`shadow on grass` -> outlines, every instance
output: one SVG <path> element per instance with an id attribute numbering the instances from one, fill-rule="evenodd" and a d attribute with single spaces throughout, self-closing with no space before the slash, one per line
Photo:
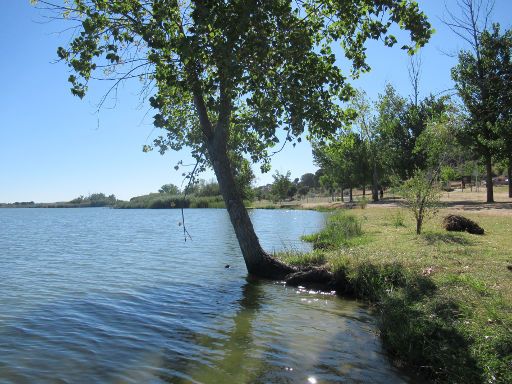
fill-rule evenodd
<path id="1" fill-rule="evenodd" d="M 384 345 L 390 352 L 396 362 L 418 372 L 427 378 L 439 383 L 473 383 L 482 382 L 484 373 L 471 353 L 471 339 L 464 335 L 457 327 L 462 313 L 457 302 L 445 296 L 438 290 L 434 281 L 429 277 L 407 271 L 399 263 L 392 263 L 377 265 L 367 262 L 354 266 L 340 266 L 336 273 L 338 287 L 345 286 L 344 291 L 357 297 L 366 299 L 377 304 L 379 315 L 380 329 Z"/>
<path id="2" fill-rule="evenodd" d="M 381 304 L 380 328 L 383 341 L 385 346 L 398 361 L 417 370 L 426 377 L 440 383 L 476 383 L 483 382 L 484 373 L 471 354 L 471 341 L 460 332 L 455 325 L 460 312 L 458 304 L 452 300 L 435 296 L 418 300 L 407 293 L 389 295 Z"/>
<path id="3" fill-rule="evenodd" d="M 429 232 L 425 232 L 422 236 L 427 242 L 430 245 L 437 243 L 455 244 L 462 245 L 470 246 L 471 245 L 475 245 L 473 241 L 458 233 L 451 233 Z"/>
<path id="4" fill-rule="evenodd" d="M 458 200 L 456 201 L 451 201 L 443 202 L 443 206 L 449 208 L 463 206 L 464 210 L 471 211 L 479 211 L 491 209 L 508 210 L 512 210 L 512 202 L 503 202 L 489 203 L 477 201 Z"/>

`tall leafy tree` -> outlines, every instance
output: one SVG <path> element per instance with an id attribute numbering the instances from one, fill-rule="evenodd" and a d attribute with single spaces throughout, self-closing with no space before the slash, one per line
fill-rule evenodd
<path id="1" fill-rule="evenodd" d="M 364 187 L 371 174 L 372 196 L 372 200 L 376 203 L 379 199 L 379 177 L 382 173 L 382 159 L 384 154 L 382 150 L 382 142 L 378 128 L 373 105 L 368 99 L 364 91 L 358 91 L 356 95 L 352 100 L 351 104 L 357 115 L 355 122 L 355 129 L 359 134 L 365 148 L 363 149 L 366 155 L 365 160 L 365 166 L 362 170 L 364 173 L 362 182 Z"/>
<path id="2" fill-rule="evenodd" d="M 431 120 L 440 118 L 446 111 L 448 107 L 448 97 L 436 97 L 431 95 L 418 102 L 416 95 L 413 101 L 409 101 L 397 93 L 393 86 L 387 85 L 384 92 L 378 99 L 377 106 L 376 128 L 380 143 L 383 164 L 387 172 L 395 175 L 404 180 L 411 178 L 417 168 L 423 169 L 426 165 L 424 155 L 415 151 L 416 142 Z"/>
<path id="3" fill-rule="evenodd" d="M 302 175 L 300 179 L 300 184 L 309 188 L 313 188 L 317 186 L 317 181 L 314 174 L 312 173 L 306 173 Z"/>
<path id="4" fill-rule="evenodd" d="M 343 191 L 344 188 L 349 188 L 350 194 L 349 198 L 352 202 L 352 189 L 365 183 L 368 177 L 368 158 L 365 144 L 359 135 L 354 132 L 350 132 L 337 136 L 328 142 L 313 143 L 313 154 L 316 164 L 321 167 L 331 180 Z"/>
<path id="5" fill-rule="evenodd" d="M 289 196 L 289 191 L 293 184 L 290 178 L 292 173 L 288 170 L 286 174 L 282 174 L 277 171 L 272 176 L 274 180 L 271 188 L 271 192 L 273 196 L 276 201 L 281 201 Z"/>
<path id="6" fill-rule="evenodd" d="M 457 17 L 450 13 L 451 20 L 448 24 L 456 34 L 462 38 L 467 43 L 469 48 L 460 52 L 458 58 L 459 62 L 452 70 L 452 77 L 455 82 L 455 86 L 467 112 L 468 117 L 461 133 L 462 137 L 485 162 L 487 200 L 488 204 L 494 202 L 492 172 L 493 158 L 496 154 L 495 142 L 497 138 L 495 127 L 499 120 L 499 113 L 493 88 L 497 80 L 493 75 L 493 69 L 496 59 L 494 50 L 486 49 L 482 43 L 482 37 L 488 29 L 488 20 L 492 10 L 493 1 L 485 0 L 464 0 L 458 3 L 462 16 Z"/>
<path id="7" fill-rule="evenodd" d="M 512 31 L 508 30 L 501 32 L 500 24 L 494 24 L 491 30 L 483 32 L 481 38 L 481 46 L 484 57 L 495 57 L 488 64 L 489 97 L 497 113 L 497 120 L 494 128 L 494 132 L 496 136 L 496 142 L 494 146 L 497 152 L 498 157 L 506 162 L 507 166 L 509 183 L 509 197 L 512 197 L 512 184 L 510 181 L 512 178 L 512 90 L 510 86 L 512 82 L 512 63 L 511 59 L 512 51 Z"/>
<path id="8" fill-rule="evenodd" d="M 135 77 L 148 79 L 157 89 L 150 102 L 157 112 L 153 123 L 166 132 L 153 143 L 162 152 L 188 147 L 201 168 L 213 167 L 249 273 L 271 277 L 282 277 L 293 270 L 271 258 L 261 247 L 235 182 L 233 166 L 229 153 L 244 156 L 267 165 L 269 161 L 269 148 L 279 142 L 282 130 L 287 141 L 298 141 L 306 129 L 310 137 L 328 136 L 349 119 L 350 115 L 339 106 L 353 95 L 353 90 L 336 62 L 332 47 L 339 43 L 352 66 L 350 75 L 355 76 L 370 69 L 366 61 L 365 42 L 369 39 L 380 39 L 390 47 L 398 40 L 388 32 L 393 23 L 409 31 L 412 43 L 402 47 L 410 52 L 426 43 L 431 34 L 430 25 L 415 1 L 406 0 L 354 0 L 344 1 L 322 0 L 190 0 L 71 0 L 63 6 L 53 5 L 54 9 L 63 13 L 66 18 L 80 23 L 76 36 L 67 47 L 59 48 L 58 55 L 76 72 L 69 77 L 73 93 L 81 98 L 85 95 L 90 79 L 98 75 L 98 69 L 119 80 Z"/>

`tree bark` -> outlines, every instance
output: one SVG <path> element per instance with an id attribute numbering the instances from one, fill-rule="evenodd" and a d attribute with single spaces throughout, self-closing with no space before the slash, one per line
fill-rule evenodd
<path id="1" fill-rule="evenodd" d="M 509 198 L 512 198 L 512 155 L 509 156 L 508 165 L 508 194 Z"/>
<path id="2" fill-rule="evenodd" d="M 378 187 L 378 178 L 377 167 L 375 163 L 373 167 L 372 180 L 372 199 L 374 202 L 378 202 L 379 200 L 379 195 L 378 197 L 379 192 Z"/>
<path id="3" fill-rule="evenodd" d="M 492 169 L 492 156 L 487 154 L 485 159 L 486 165 L 486 185 L 487 199 L 487 203 L 494 203 L 493 190 Z"/>
<path id="4" fill-rule="evenodd" d="M 349 202 L 353 202 L 353 189 L 354 188 L 350 187 L 349 192 Z"/>
<path id="5" fill-rule="evenodd" d="M 416 228 L 416 232 L 419 236 L 421 234 L 423 219 L 423 208 L 419 208 L 419 212 L 417 217 L 416 219 L 417 223 Z"/>
<path id="6" fill-rule="evenodd" d="M 242 196 L 237 187 L 228 154 L 228 132 L 232 107 L 231 100 L 227 91 L 226 80 L 221 77 L 220 86 L 220 101 L 221 105 L 217 125 L 213 126 L 208 116 L 206 105 L 204 101 L 203 94 L 197 74 L 191 68 L 190 73 L 190 79 L 194 97 L 194 102 L 207 148 L 208 155 L 218 182 L 220 191 L 224 201 L 242 253 L 249 274 L 270 279 L 283 279 L 288 275 L 298 270 L 283 263 L 268 254 L 262 249 L 247 211 L 243 203 Z"/>
<path id="7" fill-rule="evenodd" d="M 417 219 L 416 233 L 419 235 L 421 234 L 422 224 L 423 218 L 421 217 Z"/>
<path id="8" fill-rule="evenodd" d="M 208 149 L 213 168 L 219 184 L 220 191 L 222 195 L 242 253 L 249 274 L 272 279 L 283 279 L 287 275 L 297 271 L 297 270 L 277 260 L 265 252 L 262 248 L 240 194 L 237 188 L 229 159 L 227 155 L 226 143 L 215 139 L 210 141 Z"/>

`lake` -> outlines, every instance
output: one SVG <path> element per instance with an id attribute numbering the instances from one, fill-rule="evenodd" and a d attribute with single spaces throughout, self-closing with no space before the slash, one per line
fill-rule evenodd
<path id="1" fill-rule="evenodd" d="M 403 383 L 411 381 L 390 364 L 377 335 L 375 321 L 364 306 L 338 297 L 266 281 L 249 280 L 227 212 L 220 209 L 185 209 L 186 226 L 192 238 L 184 242 L 180 210 L 119 210 L 100 208 L 79 209 L 0 209 L 0 383 Z M 253 210 L 250 215 L 265 250 L 309 250 L 309 245 L 301 242 L 299 236 L 317 231 L 324 225 L 325 214 L 309 211 Z"/>

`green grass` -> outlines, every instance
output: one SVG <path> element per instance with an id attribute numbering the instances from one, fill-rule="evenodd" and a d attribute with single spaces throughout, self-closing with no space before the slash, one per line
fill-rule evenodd
<path id="1" fill-rule="evenodd" d="M 293 260 L 294 265 L 324 265 L 335 274 L 338 293 L 366 300 L 372 304 L 378 317 L 382 339 L 392 358 L 399 365 L 409 366 L 433 382 L 440 383 L 512 383 L 512 273 L 507 268 L 512 262 L 512 216 L 475 212 L 463 214 L 479 223 L 487 231 L 483 237 L 465 233 L 448 233 L 441 228 L 441 220 L 449 211 L 443 209 L 436 218 L 426 223 L 423 235 L 415 235 L 414 219 L 406 212 L 398 213 L 398 209 L 372 207 L 364 210 L 341 211 L 333 214 L 326 226 L 319 234 L 307 237 L 317 248 L 312 254 L 281 256 L 285 260 Z M 397 225 L 398 214 L 401 224 Z"/>
<path id="2" fill-rule="evenodd" d="M 325 255 L 321 252 L 315 251 L 308 253 L 303 253 L 296 251 L 292 251 L 288 250 L 288 251 L 281 252 L 278 254 L 280 259 L 286 262 L 287 264 L 295 266 L 320 266 L 325 264 L 326 260 Z"/>
<path id="3" fill-rule="evenodd" d="M 334 249 L 341 246 L 347 246 L 354 243 L 354 240 L 360 238 L 362 234 L 361 219 L 352 214 L 344 213 L 338 213 L 328 217 L 325 228 L 321 231 L 315 234 L 302 236 L 302 240 L 313 243 L 314 249 Z"/>

